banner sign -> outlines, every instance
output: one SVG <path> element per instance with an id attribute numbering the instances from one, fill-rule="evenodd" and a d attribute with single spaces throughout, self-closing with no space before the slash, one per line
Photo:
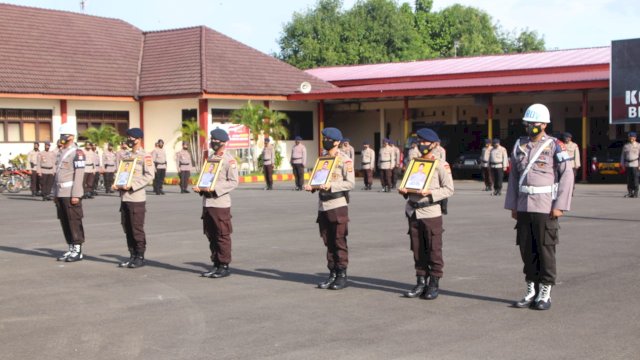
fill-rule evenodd
<path id="1" fill-rule="evenodd" d="M 225 130 L 229 136 L 229 140 L 226 145 L 226 149 L 246 149 L 250 148 L 250 135 L 249 130 L 246 126 L 238 124 L 224 123 L 213 123 L 208 131 L 218 128 Z"/>
<path id="2" fill-rule="evenodd" d="M 622 40 L 612 41 L 611 51 L 610 84 L 610 124 L 640 123 L 640 39 L 631 39 L 627 40 Z"/>

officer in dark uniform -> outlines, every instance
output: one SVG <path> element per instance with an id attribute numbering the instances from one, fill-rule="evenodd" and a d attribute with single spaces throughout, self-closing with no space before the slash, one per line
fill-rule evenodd
<path id="1" fill-rule="evenodd" d="M 328 156 L 335 157 L 335 166 L 328 183 L 317 188 L 312 188 L 309 184 L 305 185 L 305 190 L 311 192 L 319 191 L 319 201 L 317 222 L 319 226 L 320 234 L 326 247 L 327 266 L 330 272 L 329 278 L 317 285 L 320 289 L 342 290 L 347 284 L 348 248 L 347 244 L 348 226 L 348 193 L 355 186 L 355 175 L 353 161 L 348 155 L 339 150 L 340 142 L 343 138 L 340 129 L 329 127 L 322 130 L 324 138 L 322 145 Z"/>

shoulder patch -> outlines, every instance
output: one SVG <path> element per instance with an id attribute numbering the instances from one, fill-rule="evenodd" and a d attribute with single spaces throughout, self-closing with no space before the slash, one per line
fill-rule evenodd
<path id="1" fill-rule="evenodd" d="M 146 166 L 151 167 L 153 164 L 152 157 L 147 155 L 144 158 L 145 164 Z"/>
<path id="2" fill-rule="evenodd" d="M 566 151 L 567 149 L 566 144 L 565 144 L 561 141 L 560 140 L 556 140 L 556 144 L 560 149 L 562 151 Z"/>

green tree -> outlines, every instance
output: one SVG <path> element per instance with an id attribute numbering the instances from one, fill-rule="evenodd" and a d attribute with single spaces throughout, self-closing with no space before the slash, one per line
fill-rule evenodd
<path id="1" fill-rule="evenodd" d="M 95 144 L 99 147 L 104 148 L 105 145 L 109 143 L 116 144 L 121 142 L 123 138 L 118 132 L 116 128 L 110 125 L 101 125 L 98 127 L 91 127 L 81 133 L 81 137 Z"/>
<path id="2" fill-rule="evenodd" d="M 180 127 L 174 132 L 179 135 L 174 144 L 174 149 L 179 144 L 183 142 L 189 143 L 189 152 L 195 164 L 195 168 L 199 173 L 203 162 L 203 153 L 205 149 L 200 149 L 199 142 L 199 138 L 205 136 L 205 131 L 201 129 L 198 122 L 194 119 L 184 121 Z"/>
<path id="3" fill-rule="evenodd" d="M 504 53 L 520 53 L 534 51 L 545 51 L 545 42 L 544 37 L 539 37 L 537 31 L 532 31 L 527 28 L 523 30 L 518 34 L 516 30 L 509 31 L 505 31 L 499 28 L 499 40 Z"/>

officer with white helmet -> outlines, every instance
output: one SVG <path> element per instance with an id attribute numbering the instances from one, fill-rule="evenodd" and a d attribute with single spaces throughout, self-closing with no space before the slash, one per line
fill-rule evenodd
<path id="1" fill-rule="evenodd" d="M 551 287 L 555 285 L 556 275 L 555 247 L 558 243 L 559 224 L 557 219 L 570 209 L 574 179 L 570 163 L 570 158 L 562 142 L 546 134 L 545 129 L 550 122 L 550 115 L 546 105 L 534 104 L 527 109 L 523 118 L 528 136 L 522 137 L 517 141 L 511 154 L 511 169 L 504 209 L 511 210 L 512 217 L 517 221 L 517 235 L 516 242 L 519 246 L 522 260 L 524 265 L 523 270 L 527 287 L 523 299 L 515 303 L 515 307 L 523 308 L 530 307 L 540 310 L 547 310 L 551 307 L 550 297 Z"/>

